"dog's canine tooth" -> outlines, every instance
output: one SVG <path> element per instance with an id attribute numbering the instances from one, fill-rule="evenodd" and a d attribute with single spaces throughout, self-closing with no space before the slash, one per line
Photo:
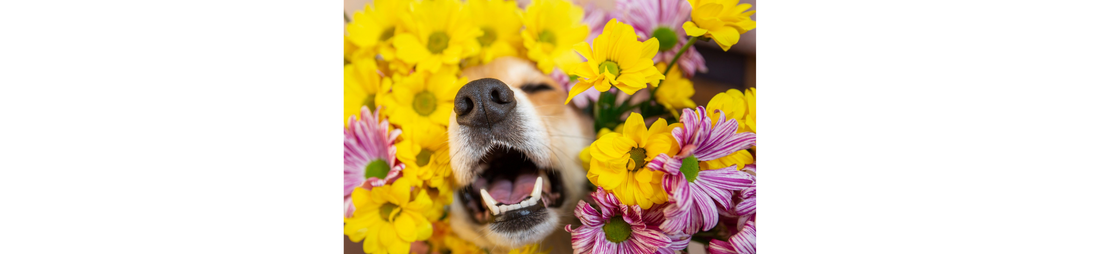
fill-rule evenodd
<path id="1" fill-rule="evenodd" d="M 536 182 L 531 194 L 530 195 L 533 199 L 537 199 L 539 198 L 542 191 L 543 183 L 543 179 L 540 175 L 538 178 L 537 176 Z"/>
<path id="2" fill-rule="evenodd" d="M 496 205 L 497 203 L 485 189 L 480 189 L 482 198 L 485 203 L 486 207 L 487 207 L 492 211 L 493 215 L 498 215 L 502 212 L 500 208 Z"/>

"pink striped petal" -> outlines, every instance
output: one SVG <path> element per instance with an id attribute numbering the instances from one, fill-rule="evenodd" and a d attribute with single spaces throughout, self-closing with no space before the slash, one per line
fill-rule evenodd
<path id="1" fill-rule="evenodd" d="M 579 219 L 583 225 L 591 226 L 599 224 L 599 225 L 603 225 L 603 219 L 598 211 L 597 211 L 589 204 L 581 200 L 578 204 L 574 211 L 574 215 Z"/>

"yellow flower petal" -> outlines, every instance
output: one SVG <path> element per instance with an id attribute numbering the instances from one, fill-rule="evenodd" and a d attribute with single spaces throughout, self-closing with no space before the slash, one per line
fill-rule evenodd
<path id="1" fill-rule="evenodd" d="M 416 240 L 417 234 L 417 228 L 411 215 L 404 214 L 397 216 L 397 217 L 394 223 L 397 235 L 402 241 L 407 242 L 411 242 Z"/>
<path id="2" fill-rule="evenodd" d="M 398 240 L 397 231 L 392 224 L 387 223 L 378 228 L 378 242 L 381 246 L 386 247 L 393 245 L 401 245 L 397 242 Z"/>
<path id="3" fill-rule="evenodd" d="M 582 81 L 578 81 L 570 90 L 566 100 L 564 104 L 568 105 L 572 98 L 573 98 L 583 92 L 592 87 L 592 84 L 588 82 Z"/>
<path id="4" fill-rule="evenodd" d="M 701 36 L 707 33 L 707 30 L 698 27 L 695 23 L 691 21 L 687 21 L 682 26 L 686 34 L 690 36 Z"/>
<path id="5" fill-rule="evenodd" d="M 637 113 L 632 112 L 627 119 L 624 124 L 624 130 L 623 135 L 638 143 L 640 147 L 641 146 L 645 146 L 645 143 L 649 136 L 643 119 L 641 115 Z"/>
<path id="6" fill-rule="evenodd" d="M 396 49 L 396 54 L 397 58 L 405 62 L 416 63 L 427 58 L 432 54 L 411 34 L 400 34 L 394 36 L 394 45 Z"/>

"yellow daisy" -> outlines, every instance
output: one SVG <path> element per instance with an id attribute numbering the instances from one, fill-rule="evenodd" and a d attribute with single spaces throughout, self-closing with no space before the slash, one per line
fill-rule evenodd
<path id="1" fill-rule="evenodd" d="M 681 109 L 686 108 L 693 108 L 697 106 L 691 98 L 695 94 L 692 81 L 682 76 L 680 69 L 678 66 L 671 69 L 665 80 L 661 82 L 661 89 L 657 90 L 655 95 L 657 102 L 665 107 L 676 116 L 678 117 Z M 662 70 L 666 69 L 666 63 L 658 63 L 657 69 Z"/>
<path id="2" fill-rule="evenodd" d="M 344 123 L 347 124 L 347 120 L 350 116 L 359 114 L 361 107 L 365 105 L 373 112 L 380 106 L 392 85 L 392 81 L 386 77 L 382 77 L 375 65 L 374 60 L 359 60 L 361 61 L 351 63 L 345 65 L 344 76 Z"/>
<path id="3" fill-rule="evenodd" d="M 684 23 L 683 27 L 686 33 L 691 36 L 704 36 L 713 38 L 718 45 L 724 50 L 727 50 L 739 41 L 740 35 L 748 31 L 756 28 L 756 22 L 750 18 L 756 10 L 744 12 L 753 6 L 750 4 L 738 4 L 738 0 L 731 1 L 725 0 L 688 0 L 692 7 L 691 14 L 692 20 Z"/>
<path id="4" fill-rule="evenodd" d="M 578 83 L 571 89 L 567 98 L 566 105 L 576 95 L 594 86 L 598 91 L 605 92 L 614 86 L 628 94 L 632 94 L 638 90 L 645 88 L 647 83 L 656 84 L 665 77 L 654 65 L 652 60 L 659 48 L 659 41 L 655 38 L 651 38 L 643 42 L 638 41 L 638 37 L 632 26 L 619 22 L 615 19 L 611 19 L 604 27 L 603 32 L 593 40 L 593 45 L 583 42 L 577 44 L 572 47 L 588 61 L 574 65 L 568 73 L 578 76 Z"/>
<path id="5" fill-rule="evenodd" d="M 420 1 L 413 4 L 411 18 L 409 22 L 409 33 L 403 33 L 395 35 L 394 44 L 397 50 L 397 58 L 411 65 L 416 65 L 416 70 L 426 70 L 432 72 L 436 72 L 444 65 L 456 66 L 462 58 L 476 54 L 480 48 L 477 38 L 482 35 L 481 31 L 473 26 L 468 12 L 463 10 L 464 6 L 457 0 L 436 0 L 432 1 Z"/>
<path id="6" fill-rule="evenodd" d="M 522 47 L 521 39 L 518 35 L 522 27 L 517 3 L 513 1 L 495 0 L 470 0 L 468 9 L 471 13 L 471 17 L 479 17 L 474 19 L 475 25 L 481 29 L 482 35 L 476 39 L 481 47 L 478 56 L 473 59 L 485 64 L 498 57 L 505 56 L 516 56 L 518 48 Z"/>
<path id="7" fill-rule="evenodd" d="M 587 171 L 589 170 L 591 162 L 591 155 L 590 150 L 591 146 L 583 148 L 578 156 L 582 163 L 583 168 Z M 625 125 L 619 124 L 614 131 L 607 128 L 603 128 L 597 133 L 596 138 L 598 139 L 609 133 L 622 133 L 623 127 Z"/>
<path id="8" fill-rule="evenodd" d="M 745 90 L 745 98 L 748 108 L 744 121 L 746 123 L 747 131 L 751 132 L 756 133 L 756 129 L 755 125 L 756 121 L 756 92 L 755 87 Z"/>
<path id="9" fill-rule="evenodd" d="M 410 0 L 375 0 L 373 5 L 369 5 L 364 10 L 355 12 L 351 22 L 347 24 L 348 40 L 368 57 L 373 57 L 379 53 L 386 61 L 394 59 L 395 50 L 393 43 L 394 35 L 406 32 L 402 20 L 404 15 L 408 15 Z"/>
<path id="10" fill-rule="evenodd" d="M 726 119 L 734 119 L 738 121 L 738 132 L 744 132 L 749 130 L 745 122 L 746 116 L 749 109 L 745 96 L 739 90 L 731 89 L 726 92 L 717 94 L 709 101 L 706 107 L 709 110 L 720 110 L 726 117 Z M 745 166 L 754 162 L 752 154 L 747 150 L 740 150 L 732 154 L 715 160 L 702 162 L 700 166 L 702 170 L 715 169 L 737 165 L 738 171 Z M 708 117 L 712 119 L 718 119 L 720 113 L 713 111 L 708 113 Z M 712 122 L 713 126 L 717 122 Z M 754 104 L 756 99 L 753 99 Z"/>
<path id="11" fill-rule="evenodd" d="M 356 188 L 352 193 L 352 201 L 357 209 L 352 217 L 345 220 L 345 233 L 354 242 L 365 241 L 363 245 L 365 253 L 409 253 L 411 242 L 427 240 L 432 234 L 432 224 L 422 215 L 424 210 L 431 206 L 431 202 L 427 194 L 421 191 L 415 198 L 411 200 L 411 186 L 407 178 L 403 177 L 398 179 L 390 185 L 385 185 L 368 190 L 361 188 Z"/>
<path id="12" fill-rule="evenodd" d="M 423 127 L 433 124 L 447 126 L 450 114 L 453 110 L 453 101 L 457 92 L 467 81 L 465 77 L 459 78 L 452 71 L 444 71 L 434 74 L 424 71 L 417 71 L 406 77 L 395 76 L 392 94 L 383 100 L 384 112 L 388 115 L 391 122 L 402 127 L 407 131 L 411 128 Z"/>
<path id="13" fill-rule="evenodd" d="M 612 192 L 625 205 L 637 205 L 646 210 L 654 204 L 660 204 L 667 201 L 667 196 L 661 187 L 662 172 L 646 169 L 645 165 L 661 153 L 673 155 L 678 153 L 679 148 L 670 131 L 680 124 L 669 126 L 664 119 L 659 119 L 647 130 L 640 114 L 632 113 L 624 124 L 623 133 L 609 133 L 601 137 L 590 146 L 591 162 L 590 169 L 587 176 L 592 183 Z"/>
<path id="14" fill-rule="evenodd" d="M 444 182 L 442 180 L 450 176 L 451 171 L 447 131 L 444 127 L 436 125 L 428 125 L 424 126 L 414 126 L 417 128 L 403 128 L 403 140 L 395 145 L 397 150 L 396 157 L 405 164 L 404 175 L 419 180 L 412 185 L 419 186 L 422 181 L 429 181 L 429 186 L 438 187 Z"/>
<path id="15" fill-rule="evenodd" d="M 352 59 L 357 57 L 356 56 L 359 51 L 359 48 L 352 43 L 347 35 L 345 35 L 344 38 L 344 54 L 345 64 L 352 62 Z"/>
<path id="16" fill-rule="evenodd" d="M 538 69 L 547 74 L 551 73 L 554 67 L 564 68 L 580 61 L 579 57 L 573 52 L 571 47 L 575 44 L 584 41 L 589 33 L 589 27 L 581 22 L 585 11 L 580 7 L 570 2 L 562 0 L 533 0 L 528 6 L 522 17 L 524 28 L 521 34 L 528 58 L 537 63 Z"/>

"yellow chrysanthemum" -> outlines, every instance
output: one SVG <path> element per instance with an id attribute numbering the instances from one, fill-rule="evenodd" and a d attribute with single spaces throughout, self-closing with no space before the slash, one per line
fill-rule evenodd
<path id="1" fill-rule="evenodd" d="M 496 58 L 504 56 L 517 56 L 517 49 L 522 47 L 521 39 L 518 35 L 522 27 L 522 23 L 519 16 L 520 12 L 515 1 L 493 0 L 468 0 L 471 17 L 478 17 L 471 20 L 481 29 L 482 35 L 477 40 L 481 48 L 474 60 L 484 64 Z"/>
<path id="2" fill-rule="evenodd" d="M 749 108 L 746 98 L 740 90 L 731 89 L 726 92 L 717 94 L 709 101 L 706 107 L 709 110 L 720 110 L 726 117 L 726 119 L 734 119 L 738 121 L 738 132 L 744 132 L 748 130 L 745 119 Z M 754 162 L 752 154 L 747 150 L 740 150 L 732 154 L 715 160 L 702 162 L 700 166 L 702 170 L 715 169 L 737 165 L 738 171 L 745 166 Z M 720 115 L 717 111 L 708 112 L 708 117 L 717 121 Z M 752 103 L 755 104 L 755 98 Z M 718 122 L 712 122 L 713 125 Z"/>
<path id="3" fill-rule="evenodd" d="M 352 59 L 358 57 L 356 56 L 359 51 L 359 49 L 356 45 L 352 43 L 347 35 L 345 35 L 344 38 L 344 54 L 345 64 L 353 61 L 352 60 Z"/>
<path id="4" fill-rule="evenodd" d="M 582 163 L 583 168 L 587 171 L 589 170 L 591 162 L 591 155 L 590 150 L 591 146 L 583 148 L 578 156 Z M 622 133 L 623 127 L 624 125 L 619 124 L 614 131 L 607 128 L 603 128 L 596 134 L 596 140 L 610 133 Z"/>
<path id="5" fill-rule="evenodd" d="M 665 107 L 677 117 L 678 117 L 681 109 L 696 107 L 696 105 L 691 98 L 695 92 L 692 81 L 682 76 L 679 66 L 676 66 L 670 70 L 669 75 L 665 76 L 665 80 L 661 82 L 661 88 L 657 90 L 655 95 L 657 102 Z M 666 69 L 666 63 L 658 63 L 657 69 L 662 70 Z"/>
<path id="6" fill-rule="evenodd" d="M 679 124 L 670 127 L 664 119 L 659 119 L 647 130 L 640 114 L 632 113 L 624 124 L 623 133 L 609 133 L 601 137 L 590 146 L 591 161 L 590 170 L 587 175 L 588 179 L 594 184 L 612 192 L 625 205 L 637 205 L 646 210 L 654 204 L 660 204 L 667 201 L 667 196 L 661 186 L 662 172 L 646 169 L 645 165 L 658 155 L 663 153 L 672 155 L 678 153 L 679 148 L 670 131 Z"/>
<path id="7" fill-rule="evenodd" d="M 456 66 L 462 58 L 476 54 L 480 48 L 477 38 L 482 35 L 481 31 L 473 26 L 468 12 L 463 10 L 464 6 L 457 0 L 436 0 L 432 1 L 419 1 L 413 4 L 408 33 L 397 34 L 394 39 L 398 59 L 415 66 L 416 70 L 424 70 L 432 72 L 436 72 L 444 65 Z"/>
<path id="8" fill-rule="evenodd" d="M 744 120 L 745 124 L 746 122 L 747 131 L 751 132 L 756 133 L 755 122 L 756 124 L 756 96 L 756 92 L 755 87 L 745 90 L 745 98 L 748 108 Z"/>
<path id="9" fill-rule="evenodd" d="M 358 115 L 362 106 L 367 106 L 372 112 L 376 110 L 390 90 L 392 83 L 390 79 L 381 76 L 373 60 L 359 60 L 361 61 L 350 63 L 345 65 L 344 76 L 344 94 L 345 114 L 344 119 L 345 126 L 349 117 L 353 115 Z"/>
<path id="10" fill-rule="evenodd" d="M 348 40 L 366 57 L 373 58 L 376 54 L 380 54 L 387 61 L 394 59 L 395 49 L 393 43 L 394 35 L 406 32 L 402 16 L 409 14 L 409 0 L 375 0 L 372 5 L 368 5 L 364 10 L 355 12 L 351 22 L 347 24 Z"/>
<path id="11" fill-rule="evenodd" d="M 442 70 L 438 73 L 433 74 L 426 71 L 417 71 L 406 77 L 395 76 L 392 94 L 384 100 L 384 112 L 388 115 L 391 122 L 400 126 L 407 131 L 411 128 L 417 128 L 427 126 L 432 124 L 446 126 L 449 120 L 450 114 L 453 110 L 453 101 L 457 92 L 467 81 L 465 77 L 459 78 L 452 72 Z"/>
<path id="12" fill-rule="evenodd" d="M 571 50 L 574 44 L 584 41 L 589 33 L 589 27 L 581 22 L 585 11 L 580 7 L 568 1 L 560 0 L 533 0 L 528 6 L 522 17 L 524 28 L 521 34 L 528 58 L 537 63 L 538 69 L 547 74 L 551 73 L 554 67 L 562 68 L 580 62 L 580 58 Z"/>
<path id="13" fill-rule="evenodd" d="M 403 139 L 395 145 L 397 149 L 396 157 L 405 164 L 404 176 L 419 180 L 411 184 L 418 187 L 422 181 L 428 181 L 430 186 L 437 187 L 450 175 L 451 171 L 449 152 L 446 129 L 437 125 L 427 125 L 425 126 L 411 126 L 404 128 L 402 133 Z"/>
<path id="14" fill-rule="evenodd" d="M 412 187 L 405 176 L 396 180 L 390 185 L 385 185 L 368 190 L 356 187 L 352 193 L 352 201 L 357 209 L 351 218 L 345 219 L 345 233 L 354 242 L 365 241 L 363 244 L 365 253 L 409 253 L 411 242 L 426 240 L 432 235 L 432 225 L 422 214 L 431 204 L 428 195 L 422 191 L 413 199 L 410 191 Z"/>
<path id="15" fill-rule="evenodd" d="M 447 210 L 446 206 L 451 204 L 453 200 L 453 186 L 451 177 L 445 177 L 443 182 L 437 186 L 431 186 L 431 181 L 429 181 L 428 187 L 423 189 L 428 193 L 429 197 L 432 201 L 432 205 L 430 209 L 424 213 L 425 217 L 432 221 L 437 220 L 443 217 Z M 449 175 L 451 169 L 447 166 L 448 174 Z M 439 174 L 434 175 L 438 176 Z"/>
<path id="16" fill-rule="evenodd" d="M 545 250 L 541 250 L 540 244 L 536 243 L 528 245 L 522 246 L 521 248 L 509 250 L 508 254 L 545 254 L 549 253 L 552 248 L 553 247 L 549 247 Z"/>
<path id="17" fill-rule="evenodd" d="M 692 20 L 684 23 L 683 27 L 686 33 L 691 36 L 704 36 L 712 38 L 723 50 L 727 50 L 739 41 L 740 35 L 748 31 L 756 28 L 756 22 L 750 18 L 756 10 L 744 12 L 753 6 L 750 4 L 739 4 L 737 0 L 732 1 L 724 0 L 688 0 L 692 7 L 691 14 Z"/>
<path id="18" fill-rule="evenodd" d="M 646 88 L 647 83 L 656 85 L 664 76 L 654 65 L 652 60 L 659 48 L 659 41 L 655 38 L 651 38 L 643 42 L 638 41 L 638 37 L 632 26 L 619 22 L 615 19 L 611 19 L 604 27 L 603 32 L 593 40 L 592 46 L 585 42 L 578 43 L 572 47 L 588 61 L 573 65 L 568 74 L 579 76 L 578 83 L 572 87 L 567 98 L 566 105 L 575 96 L 594 86 L 598 91 L 605 92 L 614 86 L 628 94 L 632 94 L 641 89 Z"/>

